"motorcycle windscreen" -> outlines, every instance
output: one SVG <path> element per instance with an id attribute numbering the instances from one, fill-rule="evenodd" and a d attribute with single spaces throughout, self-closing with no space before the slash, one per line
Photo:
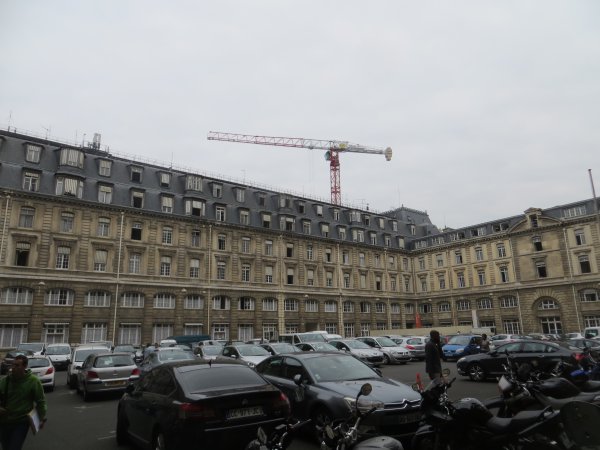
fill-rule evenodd
<path id="1" fill-rule="evenodd" d="M 600 427 L 597 425 L 600 424 L 600 406 L 585 402 L 573 401 L 563 406 L 560 411 L 561 418 L 565 427 L 565 431 L 574 444 L 580 447 L 600 448 Z"/>

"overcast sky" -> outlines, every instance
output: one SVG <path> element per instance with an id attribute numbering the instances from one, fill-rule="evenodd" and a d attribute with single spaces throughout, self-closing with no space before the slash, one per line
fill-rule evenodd
<path id="1" fill-rule="evenodd" d="M 208 131 L 340 140 L 376 147 L 392 147 L 394 155 L 390 163 L 383 156 L 349 153 L 340 155 L 342 201 L 379 211 L 404 206 L 428 212 L 433 224 L 457 228 L 520 214 L 529 207 L 545 208 L 593 197 L 587 169 L 591 168 L 600 194 L 600 2 L 596 0 L 436 1 L 266 1 L 126 1 L 5 0 L 0 3 L 0 123 L 61 139 L 82 141 L 99 132 L 111 151 L 142 156 L 185 167 L 325 199 L 330 199 L 329 167 L 323 151 L 207 141 Z"/>

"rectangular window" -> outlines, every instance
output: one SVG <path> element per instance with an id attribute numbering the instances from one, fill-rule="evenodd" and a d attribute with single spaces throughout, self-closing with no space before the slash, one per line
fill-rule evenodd
<path id="1" fill-rule="evenodd" d="M 129 273 L 132 274 L 139 274 L 141 270 L 141 254 L 139 253 L 131 253 L 129 256 Z"/>
<path id="2" fill-rule="evenodd" d="M 326 271 L 326 287 L 333 287 L 333 272 L 328 271 L 327 273 Z"/>
<path id="3" fill-rule="evenodd" d="M 218 206 L 215 208 L 216 220 L 220 222 L 225 222 L 226 218 L 226 208 L 222 206 Z"/>
<path id="4" fill-rule="evenodd" d="M 131 293 L 126 293 L 122 295 L 121 303 L 120 307 L 135 308 L 144 308 L 144 295 L 140 293 L 130 292 Z"/>
<path id="5" fill-rule="evenodd" d="M 194 200 L 186 199 L 185 202 L 185 214 L 194 216 L 199 217 L 203 217 L 205 214 L 205 202 L 200 200 Z"/>
<path id="6" fill-rule="evenodd" d="M 328 249 L 325 249 L 325 254 L 324 252 L 325 258 L 325 262 L 329 263 L 332 262 L 332 251 L 330 248 L 326 248 Z"/>
<path id="7" fill-rule="evenodd" d="M 226 236 L 222 234 L 219 234 L 217 238 L 217 246 L 218 250 L 226 250 Z"/>
<path id="8" fill-rule="evenodd" d="M 543 250 L 543 247 L 541 237 L 537 236 L 532 239 L 535 251 L 539 251 Z"/>
<path id="9" fill-rule="evenodd" d="M 119 330 L 119 344 L 123 344 L 140 345 L 141 341 L 141 324 L 121 324 Z"/>
<path id="10" fill-rule="evenodd" d="M 82 151 L 74 149 L 62 149 L 60 153 L 60 165 L 66 165 L 79 168 L 83 168 L 84 154 Z"/>
<path id="11" fill-rule="evenodd" d="M 60 269 L 65 270 L 69 269 L 70 247 L 64 246 L 60 246 L 57 248 L 56 265 L 56 269 Z"/>
<path id="12" fill-rule="evenodd" d="M 462 288 L 466 286 L 464 274 L 463 272 L 458 272 L 457 275 L 457 283 L 458 287 Z"/>
<path id="13" fill-rule="evenodd" d="M 144 193 L 142 192 L 135 192 L 135 191 L 131 193 L 131 206 L 135 208 L 143 208 L 144 204 Z"/>
<path id="14" fill-rule="evenodd" d="M 313 313 L 317 313 L 319 309 L 318 306 L 318 302 L 315 300 L 306 300 L 305 303 L 305 311 L 308 312 Z"/>
<path id="15" fill-rule="evenodd" d="M 293 257 L 294 253 L 294 245 L 290 243 L 289 243 L 287 244 L 286 245 L 286 257 L 290 257 L 289 258 Z"/>
<path id="16" fill-rule="evenodd" d="M 101 176 L 110 177 L 111 173 L 112 161 L 108 160 L 101 160 L 103 159 L 99 160 L 99 175 Z"/>
<path id="17" fill-rule="evenodd" d="M 89 291 L 84 298 L 84 307 L 110 307 L 110 299 L 111 297 L 109 293 L 105 291 Z"/>
<path id="18" fill-rule="evenodd" d="M 38 173 L 30 172 L 25 172 L 23 176 L 23 190 L 34 192 L 37 192 L 39 189 L 40 176 Z"/>
<path id="19" fill-rule="evenodd" d="M 349 255 L 348 251 L 344 250 L 342 253 L 342 264 L 348 265 L 349 263 Z"/>
<path id="20" fill-rule="evenodd" d="M 302 221 L 303 233 L 306 234 L 310 235 L 311 233 L 311 222 L 309 221 Z"/>
<path id="21" fill-rule="evenodd" d="M 28 242 L 17 242 L 15 250 L 15 265 L 18 266 L 24 267 L 28 266 L 30 252 L 31 248 L 31 244 Z"/>
<path id="22" fill-rule="evenodd" d="M 477 301 L 477 308 L 480 309 L 491 309 L 493 308 L 492 304 L 492 300 L 489 298 L 483 298 L 478 300 Z"/>
<path id="23" fill-rule="evenodd" d="M 167 277 L 171 275 L 171 257 L 169 256 L 162 256 L 160 259 L 160 276 L 165 276 Z"/>
<path id="24" fill-rule="evenodd" d="M 160 186 L 163 188 L 168 188 L 170 187 L 171 179 L 171 174 L 166 172 L 162 172 L 161 174 L 160 172 Z"/>
<path id="25" fill-rule="evenodd" d="M 236 200 L 237 202 L 244 203 L 245 201 L 245 191 L 244 189 L 236 188 L 235 190 Z"/>
<path id="26" fill-rule="evenodd" d="M 199 295 L 195 294 L 191 294 L 186 296 L 184 303 L 184 309 L 203 309 L 203 298 Z"/>
<path id="27" fill-rule="evenodd" d="M 547 273 L 546 266 L 545 262 L 539 261 L 535 263 L 536 269 L 537 274 L 538 278 L 545 278 L 547 277 Z"/>
<path id="28" fill-rule="evenodd" d="M 162 244 L 171 245 L 173 242 L 173 229 L 170 227 L 163 227 L 162 234 Z"/>
<path id="29" fill-rule="evenodd" d="M 138 183 L 142 183 L 142 179 L 143 169 L 139 167 L 131 167 L 130 170 L 130 181 Z"/>
<path id="30" fill-rule="evenodd" d="M 284 302 L 284 310 L 287 311 L 298 311 L 298 301 L 294 299 L 285 299 Z"/>
<path id="31" fill-rule="evenodd" d="M 483 253 L 483 249 L 480 247 L 476 247 L 475 249 L 476 261 L 483 261 L 484 257 Z"/>
<path id="32" fill-rule="evenodd" d="M 329 235 L 329 225 L 327 224 L 321 224 L 321 236 L 326 237 L 330 236 Z"/>
<path id="33" fill-rule="evenodd" d="M 500 267 L 499 272 L 500 270 L 500 278 L 502 283 L 508 283 L 509 281 L 509 277 L 508 268 L 504 266 L 505 267 Z"/>
<path id="34" fill-rule="evenodd" d="M 34 163 L 39 163 L 42 147 L 40 146 L 35 145 L 31 144 L 26 144 L 26 161 Z"/>
<path id="35" fill-rule="evenodd" d="M 366 263 L 366 259 L 365 254 L 361 252 L 360 254 L 359 252 L 359 266 L 363 266 L 364 267 Z"/>
<path id="36" fill-rule="evenodd" d="M 346 240 L 346 228 L 344 227 L 338 227 L 338 231 L 339 239 L 342 240 Z"/>
<path id="37" fill-rule="evenodd" d="M 467 300 L 459 300 L 456 302 L 457 310 L 458 311 L 466 311 L 470 310 L 470 302 Z"/>
<path id="38" fill-rule="evenodd" d="M 107 268 L 108 251 L 104 250 L 96 250 L 94 257 L 94 271 L 99 272 L 106 272 Z"/>
<path id="39" fill-rule="evenodd" d="M 324 312 L 329 313 L 333 313 L 337 312 L 337 305 L 335 301 L 326 301 L 324 305 Z"/>
<path id="40" fill-rule="evenodd" d="M 11 288 L 6 288 L 0 291 L 0 304 L 9 305 L 31 305 L 33 297 L 33 290 L 28 289 L 19 287 L 9 287 Z"/>
<path id="41" fill-rule="evenodd" d="M 73 304 L 74 292 L 66 289 L 54 289 L 47 292 L 44 300 L 44 304 L 48 306 L 72 306 Z"/>
<path id="42" fill-rule="evenodd" d="M 112 192 L 113 188 L 111 186 L 99 185 L 98 186 L 98 202 L 106 204 L 110 204 L 112 201 Z"/>
<path id="43" fill-rule="evenodd" d="M 152 337 L 152 342 L 159 342 L 164 339 L 173 334 L 173 325 L 169 324 L 153 324 Z"/>
<path id="44" fill-rule="evenodd" d="M 241 281 L 244 282 L 250 282 L 250 265 L 248 264 L 243 264 L 241 270 Z"/>
<path id="45" fill-rule="evenodd" d="M 85 344 L 96 341 L 102 341 L 106 340 L 107 334 L 107 324 L 105 323 L 87 322 L 83 324 L 81 334 L 81 342 Z"/>
<path id="46" fill-rule="evenodd" d="M 273 254 L 273 242 L 270 240 L 266 240 L 265 243 L 265 255 L 268 256 L 272 256 Z"/>
<path id="47" fill-rule="evenodd" d="M 420 270 L 424 270 L 426 269 L 424 257 L 419 257 L 418 261 L 419 263 L 419 268 Z"/>
<path id="48" fill-rule="evenodd" d="M 216 278 L 219 280 L 225 280 L 226 270 L 226 263 L 221 261 L 217 263 L 217 274 Z"/>
<path id="49" fill-rule="evenodd" d="M 241 210 L 240 213 L 240 224 L 243 225 L 250 225 L 250 215 L 249 211 L 245 210 Z"/>
<path id="50" fill-rule="evenodd" d="M 213 197 L 217 198 L 221 198 L 222 196 L 222 186 L 221 184 L 213 183 L 212 188 L 212 193 Z"/>
<path id="51" fill-rule="evenodd" d="M 310 269 L 308 270 L 307 271 L 307 285 L 310 286 L 314 286 L 314 270 Z"/>
<path id="52" fill-rule="evenodd" d="M 262 216 L 262 227 L 265 228 L 271 228 L 271 215 L 267 213 L 263 213 Z"/>
<path id="53" fill-rule="evenodd" d="M 200 245 L 201 231 L 196 229 L 191 231 L 191 246 L 195 247 L 199 247 Z"/>
<path id="54" fill-rule="evenodd" d="M 581 273 L 591 273 L 591 268 L 589 258 L 587 255 L 580 255 L 578 259 L 579 261 Z"/>
<path id="55" fill-rule="evenodd" d="M 313 260 L 314 253 L 313 252 L 313 246 L 309 244 L 306 248 L 306 259 L 309 260 Z"/>
<path id="56" fill-rule="evenodd" d="M 350 301 L 345 301 L 343 304 L 343 312 L 346 313 L 353 313 L 354 311 L 354 303 Z"/>
<path id="57" fill-rule="evenodd" d="M 362 289 L 366 289 L 367 287 L 367 281 L 366 274 L 360 274 L 359 278 L 360 282 L 360 288 Z"/>
<path id="58" fill-rule="evenodd" d="M 442 274 L 440 274 L 438 275 L 439 289 L 445 289 L 446 287 L 445 276 Z"/>
<path id="59" fill-rule="evenodd" d="M 163 213 L 167 213 L 171 214 L 173 211 L 173 197 L 167 196 L 161 196 L 161 210 Z"/>
<path id="60" fill-rule="evenodd" d="M 169 294 L 156 294 L 154 298 L 154 303 L 152 307 L 160 309 L 175 309 L 175 297 Z"/>
<path id="61" fill-rule="evenodd" d="M 265 283 L 269 283 L 269 284 L 273 283 L 273 266 L 265 266 Z"/>
<path id="62" fill-rule="evenodd" d="M 203 182 L 202 177 L 195 175 L 187 175 L 186 180 L 186 190 L 188 190 L 202 192 L 203 188 Z"/>
<path id="63" fill-rule="evenodd" d="M 349 273 L 344 273 L 343 276 L 344 288 L 348 289 L 351 288 L 351 277 Z"/>
<path id="64" fill-rule="evenodd" d="M 517 298 L 512 296 L 508 296 L 506 297 L 502 297 L 500 300 L 500 307 L 503 308 L 513 308 L 518 306 Z"/>
<path id="65" fill-rule="evenodd" d="M 506 256 L 506 251 L 505 247 L 503 243 L 498 243 L 497 246 L 498 257 L 501 258 L 505 258 Z"/>
<path id="66" fill-rule="evenodd" d="M 108 237 L 110 234 L 110 222 L 111 222 L 110 218 L 100 217 L 98 220 L 97 232 L 97 236 L 102 237 Z"/>
<path id="67" fill-rule="evenodd" d="M 294 278 L 295 272 L 293 268 L 288 268 L 287 271 L 287 279 L 286 281 L 288 285 L 290 285 L 294 284 Z"/>
<path id="68" fill-rule="evenodd" d="M 190 269 L 189 274 L 190 278 L 199 278 L 200 268 L 200 260 L 195 258 L 191 258 L 193 259 L 190 259 Z"/>
<path id="69" fill-rule="evenodd" d="M 455 263 L 458 264 L 463 264 L 463 260 L 462 253 L 460 250 L 456 250 L 458 251 L 455 251 Z"/>
<path id="70" fill-rule="evenodd" d="M 480 286 L 482 286 L 486 284 L 485 271 L 481 270 L 479 270 L 478 273 L 478 281 Z"/>
<path id="71" fill-rule="evenodd" d="M 277 299 L 273 298 L 266 298 L 262 300 L 262 307 L 263 311 L 277 311 Z"/>
<path id="72" fill-rule="evenodd" d="M 250 238 L 246 237 L 243 237 L 241 240 L 241 252 L 246 254 L 250 253 L 250 245 L 251 241 Z"/>
<path id="73" fill-rule="evenodd" d="M 61 195 L 77 197 L 78 198 L 82 198 L 83 194 L 83 181 L 78 179 L 74 178 L 59 176 L 56 180 L 56 189 L 55 191 L 56 195 Z"/>
<path id="74" fill-rule="evenodd" d="M 377 237 L 376 233 L 370 233 L 370 244 L 373 245 L 377 245 Z"/>
<path id="75" fill-rule="evenodd" d="M 585 235 L 583 230 L 575 230 L 575 237 L 576 245 L 580 246 L 581 245 L 585 245 L 586 241 L 585 239 Z"/>
<path id="76" fill-rule="evenodd" d="M 437 267 L 443 267 L 444 263 L 443 256 L 442 254 L 438 254 L 437 253 L 436 258 Z"/>
<path id="77" fill-rule="evenodd" d="M 74 214 L 72 213 L 62 213 L 61 215 L 60 230 L 61 232 L 70 233 L 73 231 L 74 221 Z"/>

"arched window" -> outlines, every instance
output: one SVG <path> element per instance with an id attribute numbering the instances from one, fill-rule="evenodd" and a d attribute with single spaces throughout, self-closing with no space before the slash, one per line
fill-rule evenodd
<path id="1" fill-rule="evenodd" d="M 541 310 L 549 310 L 558 309 L 558 305 L 557 303 L 554 299 L 550 298 L 544 298 L 539 302 L 538 309 Z"/>

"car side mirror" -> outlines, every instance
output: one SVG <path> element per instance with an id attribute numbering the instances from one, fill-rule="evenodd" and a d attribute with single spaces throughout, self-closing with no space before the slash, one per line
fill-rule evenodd
<path id="1" fill-rule="evenodd" d="M 76 365 L 75 368 L 77 370 L 81 370 L 82 368 L 82 366 L 80 365 Z"/>

